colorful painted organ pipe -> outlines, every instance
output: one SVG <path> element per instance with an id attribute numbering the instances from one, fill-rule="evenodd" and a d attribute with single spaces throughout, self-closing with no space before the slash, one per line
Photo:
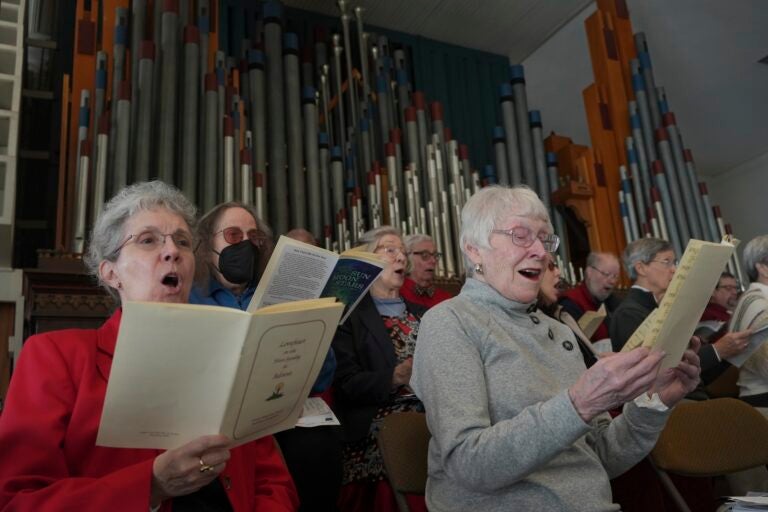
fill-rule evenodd
<path id="1" fill-rule="evenodd" d="M 199 51 L 200 35 L 196 26 L 189 25 L 184 28 L 184 72 L 183 93 L 181 115 L 181 140 L 182 148 L 180 153 L 181 189 L 188 197 L 193 198 L 197 197 L 198 141 L 198 130 L 197 121 L 199 117 L 198 113 L 200 84 L 199 75 L 199 66 L 200 60 Z"/>
<path id="2" fill-rule="evenodd" d="M 286 33 L 283 38 L 283 47 L 286 121 L 288 168 L 288 188 L 290 208 L 290 217 L 291 227 L 305 228 L 307 219 L 303 154 L 300 87 L 301 83 L 298 53 L 298 36 L 293 33 Z M 313 144 L 316 139 L 314 135 L 311 140 Z M 319 236 L 319 232 L 313 232 L 314 236 Z"/>
<path id="3" fill-rule="evenodd" d="M 536 173 L 534 161 L 531 134 L 529 128 L 529 119 L 525 79 L 523 66 L 519 65 L 511 65 L 510 70 L 511 82 L 513 90 L 514 99 L 515 117 L 517 126 L 518 146 L 520 151 L 522 171 L 524 178 L 524 183 L 534 190 L 536 190 Z"/>
<path id="4" fill-rule="evenodd" d="M 104 107 L 106 102 L 106 92 L 108 87 L 107 82 L 107 67 L 108 65 L 106 52 L 97 52 L 96 60 L 95 81 L 93 100 L 93 123 L 97 125 L 104 111 Z M 96 156 L 97 144 L 92 144 L 92 162 L 95 162 Z M 95 140 L 95 134 L 92 139 Z M 133 81 L 136 82 L 135 78 Z"/>
<path id="5" fill-rule="evenodd" d="M 118 99 L 116 107 L 117 115 L 116 132 L 112 139 L 114 142 L 114 147 L 115 161 L 113 167 L 114 172 L 113 177 L 113 182 L 116 188 L 120 189 L 124 187 L 128 184 L 129 145 L 130 143 L 130 118 L 131 112 L 130 89 L 130 85 L 127 81 L 123 81 L 118 92 Z"/>
<path id="6" fill-rule="evenodd" d="M 634 194 L 631 179 L 630 179 L 624 166 L 620 166 L 621 184 L 620 194 L 627 211 L 627 219 L 630 230 L 630 236 L 626 238 L 629 241 L 633 241 L 639 239 L 641 235 L 634 202 Z"/>
<path id="7" fill-rule="evenodd" d="M 654 186 L 651 189 L 652 203 L 655 211 L 658 227 L 658 236 L 666 240 L 670 240 L 670 236 L 667 227 L 664 208 L 662 204 L 662 198 L 658 188 Z"/>
<path id="8" fill-rule="evenodd" d="M 684 159 L 682 146 L 674 115 L 670 112 L 663 115 L 664 127 L 668 137 L 669 151 L 672 157 L 672 161 L 675 177 L 682 196 L 685 213 L 685 219 L 690 236 L 697 239 L 705 239 L 698 222 L 698 214 L 694 201 L 696 190 L 691 188 L 691 183 L 688 177 Z"/>
<path id="9" fill-rule="evenodd" d="M 107 183 L 107 166 L 109 135 L 109 117 L 103 113 L 98 120 L 96 140 L 96 148 L 92 165 L 93 171 L 93 200 L 91 204 L 90 214 L 92 219 L 95 219 L 101 211 L 102 206 L 105 202 L 106 198 Z"/>
<path id="10" fill-rule="evenodd" d="M 681 255 L 685 248 L 678 230 L 676 220 L 673 200 L 669 190 L 668 181 L 661 161 L 657 160 L 652 163 L 655 183 L 660 195 L 663 212 L 664 223 L 666 227 L 669 237 L 667 238 L 675 248 L 676 254 Z"/>
<path id="11" fill-rule="evenodd" d="M 118 136 L 118 106 L 121 84 L 124 79 L 125 56 L 128 28 L 128 10 L 120 7 L 116 9 L 113 48 L 112 77 L 111 98 L 111 135 L 109 145 L 109 162 L 110 168 L 114 169 L 116 165 L 121 165 L 119 179 L 112 179 L 112 191 L 116 193 L 125 186 L 127 179 L 123 179 L 128 175 L 125 170 L 128 166 L 128 162 L 117 163 L 116 147 Z"/>
<path id="12" fill-rule="evenodd" d="M 164 4 L 161 22 L 161 40 L 160 45 L 162 64 L 159 71 L 160 85 L 158 139 L 158 175 L 161 180 L 171 183 L 175 182 L 175 167 L 177 122 L 176 118 L 177 114 L 176 106 L 178 74 L 178 6 L 175 0 L 166 0 Z"/>
<path id="13" fill-rule="evenodd" d="M 543 129 L 540 111 L 536 110 L 529 111 L 530 130 L 531 134 L 535 168 L 536 174 L 536 183 L 535 188 L 545 205 L 549 208 L 550 204 L 550 193 L 543 137 Z"/>
<path id="14" fill-rule="evenodd" d="M 304 130 L 304 157 L 306 165 L 307 190 L 309 194 L 308 200 L 309 214 L 309 229 L 317 240 L 321 239 L 323 232 L 323 224 L 320 171 L 318 137 L 318 122 L 316 96 L 315 87 L 308 86 L 303 89 L 302 95 Z"/>
<path id="15" fill-rule="evenodd" d="M 284 106 L 282 44 L 282 5 L 275 1 L 267 1 L 262 6 L 262 17 L 264 24 L 264 42 L 266 66 L 266 81 L 268 85 L 266 92 L 268 117 L 271 127 L 267 130 L 269 171 L 266 177 L 269 193 L 269 204 L 270 210 L 268 218 L 276 233 L 284 233 L 288 231 L 288 212 L 285 143 L 285 134 L 286 128 L 283 110 Z"/>
<path id="16" fill-rule="evenodd" d="M 495 166 L 499 184 L 507 186 L 511 185 L 509 172 L 507 164 L 507 154 L 504 129 L 500 125 L 493 128 L 493 144 L 495 156 Z"/>
<path id="17" fill-rule="evenodd" d="M 83 150 L 89 146 L 83 144 L 87 139 L 89 125 L 90 111 L 90 94 L 87 90 L 83 90 L 80 96 L 80 100 L 78 128 L 78 142 L 77 165 L 75 185 L 76 193 L 76 204 L 73 228 L 73 239 L 72 251 L 76 253 L 82 253 L 84 248 L 86 233 L 86 222 L 88 179 L 88 169 L 83 167 L 83 163 L 88 163 L 88 159 L 84 159 Z"/>
<path id="18" fill-rule="evenodd" d="M 250 147 L 246 147 L 241 150 L 240 157 L 241 193 L 240 201 L 247 205 L 253 205 L 253 176 L 251 155 L 252 153 Z"/>
<path id="19" fill-rule="evenodd" d="M 671 154 L 668 138 L 668 134 L 664 128 L 658 128 L 656 131 L 656 140 L 664 172 L 668 189 L 670 194 L 673 216 L 667 219 L 675 225 L 680 237 L 680 241 L 683 249 L 687 243 L 687 240 L 691 238 L 691 233 L 688 227 L 686 210 L 679 183 L 675 175 L 675 169 Z M 656 160 L 653 164 L 658 165 Z"/>
<path id="20" fill-rule="evenodd" d="M 685 148 L 684 153 L 685 168 L 694 199 L 700 226 L 705 239 L 713 242 L 717 241 L 716 232 L 713 231 L 709 225 L 706 207 L 703 200 L 697 177 L 697 173 L 695 167 L 691 150 Z"/>
<path id="21" fill-rule="evenodd" d="M 218 111 L 217 78 L 215 73 L 211 72 L 206 75 L 205 88 L 205 114 L 206 120 L 204 138 L 203 142 L 205 147 L 204 154 L 205 159 L 204 161 L 205 169 L 209 171 L 203 174 L 204 178 L 202 189 L 203 195 L 202 197 L 203 209 L 207 211 L 214 207 L 218 201 L 217 190 L 218 185 L 217 181 L 217 172 L 210 171 L 218 168 L 218 160 L 219 156 L 217 138 L 217 129 L 218 123 L 217 119 Z"/>
<path id="22" fill-rule="evenodd" d="M 331 201 L 331 183 L 329 166 L 330 162 L 329 144 L 328 135 L 325 131 L 318 134 L 319 156 L 319 164 L 320 181 L 322 221 L 324 232 L 324 236 L 328 234 L 333 223 L 333 219 Z"/>
<path id="23" fill-rule="evenodd" d="M 559 267 L 564 269 L 564 263 L 569 261 L 568 254 L 567 232 L 564 220 L 560 212 L 555 207 L 550 204 L 550 214 L 552 218 L 553 226 L 556 234 L 562 239 L 558 249 L 560 261 Z M 547 175 L 549 183 L 549 187 L 550 193 L 554 193 L 559 187 L 559 176 L 557 156 L 555 152 L 546 152 L 547 164 Z"/>
<path id="24" fill-rule="evenodd" d="M 509 174 L 512 185 L 523 184 L 523 176 L 521 168 L 521 162 L 515 116 L 515 108 L 513 90 L 511 83 L 505 82 L 500 85 L 500 101 L 501 115 L 505 137 L 505 145 L 507 153 L 507 163 L 509 167 Z"/>
<path id="25" fill-rule="evenodd" d="M 251 108 L 250 115 L 251 130 L 253 137 L 253 162 L 254 172 L 263 176 L 266 174 L 267 140 L 266 125 L 267 113 L 265 87 L 264 53 L 256 49 L 249 49 L 248 54 L 249 80 L 249 100 Z M 262 205 L 266 214 L 266 205 L 265 201 Z"/>
<path id="26" fill-rule="evenodd" d="M 624 230 L 625 237 L 628 243 L 634 240 L 632 229 L 631 230 L 629 215 L 627 206 L 625 202 L 625 196 L 624 192 L 620 190 L 618 193 L 621 217 Z"/>
<path id="27" fill-rule="evenodd" d="M 639 63 L 644 81 L 647 86 L 648 103 L 652 122 L 654 127 L 658 127 L 662 125 L 661 113 L 659 107 L 659 99 L 657 95 L 655 80 L 652 69 L 650 56 L 644 32 L 640 32 L 635 35 L 635 44 Z"/>

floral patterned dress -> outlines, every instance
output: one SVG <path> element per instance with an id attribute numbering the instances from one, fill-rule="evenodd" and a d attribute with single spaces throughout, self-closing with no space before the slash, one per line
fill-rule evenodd
<path id="1" fill-rule="evenodd" d="M 373 419 L 368 435 L 359 441 L 345 445 L 343 453 L 343 484 L 359 481 L 375 482 L 386 478 L 383 462 L 376 440 L 381 423 L 385 417 L 394 412 L 416 411 L 425 412 L 422 403 L 415 395 L 409 386 L 405 385 L 399 387 L 390 394 L 389 403 L 379 408 Z M 419 327 L 419 319 L 406 310 L 401 316 L 381 316 L 393 345 L 398 364 L 413 356 Z"/>

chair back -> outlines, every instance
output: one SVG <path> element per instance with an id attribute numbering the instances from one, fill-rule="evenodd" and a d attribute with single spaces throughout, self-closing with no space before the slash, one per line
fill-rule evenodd
<path id="1" fill-rule="evenodd" d="M 705 387 L 705 391 L 710 398 L 722 398 L 726 397 L 737 398 L 739 394 L 739 390 L 737 382 L 739 375 L 739 367 L 731 366 L 713 381 Z"/>
<path id="2" fill-rule="evenodd" d="M 427 465 L 428 445 L 431 437 L 426 423 L 425 414 L 416 412 L 391 413 L 382 421 L 377 439 L 389 481 L 392 487 L 401 511 L 407 511 L 404 494 L 424 494 L 427 480 Z"/>
<path id="3" fill-rule="evenodd" d="M 768 464 L 768 422 L 765 417 L 751 406 L 739 400 L 731 398 L 720 398 L 696 402 L 685 402 L 678 404 L 672 412 L 651 454 L 652 461 L 659 469 L 687 476 L 712 476 L 730 473 Z"/>

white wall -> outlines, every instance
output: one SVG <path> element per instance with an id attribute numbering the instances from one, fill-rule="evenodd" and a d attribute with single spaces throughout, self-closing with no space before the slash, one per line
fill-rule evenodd
<path id="1" fill-rule="evenodd" d="M 746 162 L 730 170 L 707 179 L 708 187 L 713 204 L 720 204 L 724 219 L 733 226 L 735 236 L 745 242 L 758 235 L 768 234 L 768 151 L 762 155 Z"/>
<path id="2" fill-rule="evenodd" d="M 576 144 L 590 145 L 585 108 L 581 91 L 594 81 L 584 22 L 595 10 L 595 5 L 591 4 L 564 26 L 523 62 L 526 78 L 526 90 L 529 108 L 541 110 L 545 137 L 552 131 L 560 135 L 570 137 Z"/>

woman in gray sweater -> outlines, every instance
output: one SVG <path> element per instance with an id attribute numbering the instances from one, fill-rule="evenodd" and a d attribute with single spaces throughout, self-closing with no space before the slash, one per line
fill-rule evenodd
<path id="1" fill-rule="evenodd" d="M 697 385 L 700 364 L 693 350 L 687 351 L 679 367 L 657 374 L 663 354 L 642 349 L 602 358 L 587 371 L 571 330 L 534 309 L 548 253 L 556 251 L 559 241 L 553 233 L 546 208 L 532 191 L 526 188 L 487 187 L 471 197 L 462 211 L 461 246 L 471 273 L 459 295 L 433 308 L 424 316 L 415 355 L 411 385 L 424 404 L 432 437 L 429 448 L 429 476 L 425 498 L 431 512 L 478 510 L 608 511 L 620 508 L 612 502 L 609 480 L 641 460 L 652 448 L 672 406 Z M 624 413 L 612 421 L 606 411 L 624 404 Z"/>

